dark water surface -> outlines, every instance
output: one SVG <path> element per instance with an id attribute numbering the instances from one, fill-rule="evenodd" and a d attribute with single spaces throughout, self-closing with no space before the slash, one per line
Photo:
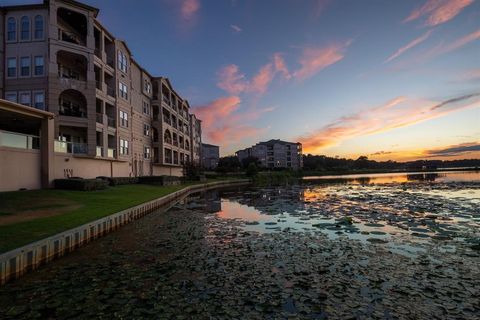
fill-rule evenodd
<path id="1" fill-rule="evenodd" d="M 305 181 L 298 185 L 220 190 L 194 195 L 167 211 L 153 213 L 99 240 L 0 289 L 0 319 L 356 319 L 479 319 L 480 309 L 480 185 L 478 173 L 453 174 L 441 173 L 441 177 L 415 179 L 404 177 L 372 177 L 368 180 L 343 180 Z"/>

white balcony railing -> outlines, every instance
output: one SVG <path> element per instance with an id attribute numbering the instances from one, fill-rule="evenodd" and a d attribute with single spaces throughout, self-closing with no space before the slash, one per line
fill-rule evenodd
<path id="1" fill-rule="evenodd" d="M 96 156 L 99 157 L 103 157 L 104 155 L 104 151 L 103 153 L 104 148 L 100 146 L 97 146 L 96 149 Z"/>
<path id="2" fill-rule="evenodd" d="M 87 154 L 88 152 L 88 145 L 85 143 L 77 143 L 55 140 L 54 145 L 54 151 L 58 153 L 79 154 Z"/>
<path id="3" fill-rule="evenodd" d="M 0 146 L 7 147 L 17 148 L 22 149 L 40 149 L 40 138 L 37 136 L 23 134 L 19 133 L 11 132 L 0 130 Z"/>
<path id="4" fill-rule="evenodd" d="M 107 151 L 107 157 L 110 158 L 115 158 L 116 156 L 116 149 L 110 148 L 108 148 Z"/>

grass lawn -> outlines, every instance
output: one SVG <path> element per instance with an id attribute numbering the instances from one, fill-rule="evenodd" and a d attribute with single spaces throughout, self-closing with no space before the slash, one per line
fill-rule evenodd
<path id="1" fill-rule="evenodd" d="M 123 185 L 109 188 L 105 190 L 97 191 L 40 190 L 8 192 L 0 193 L 0 254 L 13 249 L 86 223 L 156 198 L 160 197 L 181 189 L 188 185 L 170 186 L 156 186 L 135 184 L 137 185 Z"/>

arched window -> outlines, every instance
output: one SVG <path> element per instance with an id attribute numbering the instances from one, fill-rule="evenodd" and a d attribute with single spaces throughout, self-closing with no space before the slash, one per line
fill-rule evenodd
<path id="1" fill-rule="evenodd" d="M 17 26 L 16 19 L 12 17 L 9 17 L 7 23 L 7 41 L 16 41 L 17 35 Z"/>
<path id="2" fill-rule="evenodd" d="M 43 39 L 44 37 L 44 21 L 43 16 L 39 15 L 36 15 L 34 19 L 34 24 L 35 28 L 34 31 L 34 35 L 35 39 Z"/>
<path id="3" fill-rule="evenodd" d="M 29 40 L 30 38 L 30 21 L 28 17 L 27 16 L 23 16 L 21 19 L 21 40 Z"/>

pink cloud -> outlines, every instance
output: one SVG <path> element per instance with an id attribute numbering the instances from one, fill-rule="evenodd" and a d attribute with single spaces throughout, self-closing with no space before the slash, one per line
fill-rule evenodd
<path id="1" fill-rule="evenodd" d="M 291 78 L 290 72 L 289 71 L 284 60 L 282 55 L 279 53 L 275 53 L 273 57 L 273 61 L 275 69 L 275 71 L 280 72 L 283 76 L 284 78 L 289 79 Z"/>
<path id="2" fill-rule="evenodd" d="M 472 0 L 428 0 L 424 5 L 413 10 L 407 18 L 405 18 L 403 22 L 409 22 L 420 18 L 420 17 L 426 16 L 425 26 L 433 26 L 441 24 L 446 22 L 452 19 L 456 16 L 466 7 L 470 5 L 475 1 Z"/>
<path id="3" fill-rule="evenodd" d="M 181 5 L 181 15 L 183 19 L 187 20 L 191 20 L 196 14 L 199 11 L 200 7 L 200 0 L 182 0 Z"/>
<path id="4" fill-rule="evenodd" d="M 222 145 L 235 143 L 240 141 L 245 138 L 257 136 L 266 130 L 262 128 L 258 128 L 244 124 L 254 120 L 261 116 L 263 113 L 272 111 L 272 108 L 268 108 L 259 110 L 255 109 L 245 110 L 240 110 L 241 99 L 237 96 L 229 96 L 217 99 L 206 105 L 193 108 L 192 112 L 196 114 L 198 118 L 202 120 L 202 125 L 203 131 L 208 141 Z"/>
<path id="5" fill-rule="evenodd" d="M 426 33 L 419 37 L 415 39 L 406 45 L 400 48 L 392 55 L 385 60 L 385 63 L 389 62 L 397 58 L 404 53 L 409 50 L 423 42 L 429 37 L 433 30 L 430 30 L 426 32 Z"/>
<path id="6" fill-rule="evenodd" d="M 248 87 L 248 82 L 245 78 L 244 74 L 240 73 L 238 65 L 232 64 L 227 66 L 226 66 L 220 70 L 217 74 L 219 78 L 217 85 L 220 88 L 224 90 L 230 94 L 234 94 L 236 95 L 241 93 L 245 91 Z"/>
<path id="7" fill-rule="evenodd" d="M 258 73 L 252 80 L 248 88 L 249 91 L 254 92 L 261 94 L 263 94 L 266 92 L 269 85 L 273 78 L 274 74 L 274 70 L 272 65 L 271 63 L 262 67 Z"/>
<path id="8" fill-rule="evenodd" d="M 293 77 L 294 77 L 300 80 L 304 80 L 313 76 L 320 71 L 331 65 L 336 63 L 344 58 L 344 54 L 346 47 L 350 46 L 351 40 L 343 44 L 335 44 L 325 47 L 321 47 L 317 48 L 313 47 L 308 47 L 303 50 L 302 56 L 299 61 L 301 68 L 293 73 Z"/>
<path id="9" fill-rule="evenodd" d="M 475 93 L 458 97 L 441 102 L 415 99 L 408 99 L 405 97 L 398 97 L 380 106 L 376 106 L 336 120 L 317 130 L 298 138 L 302 144 L 305 152 L 316 152 L 324 148 L 336 145 L 343 141 L 356 137 L 379 133 L 411 125 L 443 116 L 470 107 L 480 107 L 480 93 Z"/>
<path id="10" fill-rule="evenodd" d="M 460 48 L 480 38 L 480 29 L 478 30 L 473 32 L 467 35 L 456 40 L 449 44 L 440 46 L 437 50 L 436 54 L 441 54 L 450 52 Z"/>

